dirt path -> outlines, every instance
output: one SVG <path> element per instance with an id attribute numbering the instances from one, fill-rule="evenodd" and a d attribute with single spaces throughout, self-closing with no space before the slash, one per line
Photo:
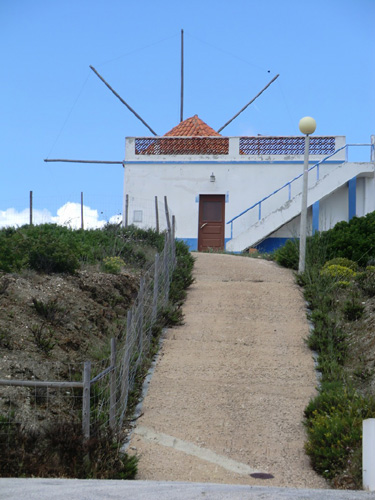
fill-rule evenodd
<path id="1" fill-rule="evenodd" d="M 130 452 L 140 456 L 138 479 L 205 482 L 316 488 L 327 488 L 326 483 L 311 468 L 303 449 L 305 437 L 302 421 L 304 407 L 315 392 L 316 376 L 311 353 L 304 343 L 308 330 L 303 298 L 291 272 L 267 261 L 220 254 L 196 254 L 195 276 L 196 282 L 191 286 L 184 308 L 185 322 L 183 326 L 169 330 L 143 405 L 143 415 L 138 421 L 130 445 Z M 270 479 L 253 478 L 254 473 L 266 473 L 275 476 Z"/>

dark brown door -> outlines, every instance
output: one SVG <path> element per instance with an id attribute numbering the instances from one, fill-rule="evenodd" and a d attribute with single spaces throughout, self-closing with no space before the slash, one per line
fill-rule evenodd
<path id="1" fill-rule="evenodd" d="M 224 249 L 224 235 L 225 213 L 225 195 L 200 195 L 199 204 L 199 220 L 198 243 L 198 251 L 204 251 L 211 250 L 216 251 Z"/>

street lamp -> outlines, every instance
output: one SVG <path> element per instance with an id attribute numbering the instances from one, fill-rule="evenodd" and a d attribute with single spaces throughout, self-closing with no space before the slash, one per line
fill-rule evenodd
<path id="1" fill-rule="evenodd" d="M 309 151 L 310 135 L 316 130 L 316 121 L 311 117 L 303 117 L 299 123 L 299 128 L 302 133 L 306 135 L 305 140 L 304 165 L 303 176 L 302 203 L 301 209 L 300 232 L 299 261 L 298 273 L 303 273 L 305 269 L 306 241 L 307 215 L 307 202 L 308 180 L 308 169 Z"/>

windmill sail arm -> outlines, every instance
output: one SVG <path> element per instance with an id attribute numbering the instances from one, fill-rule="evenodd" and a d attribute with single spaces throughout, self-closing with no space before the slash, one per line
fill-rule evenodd
<path id="1" fill-rule="evenodd" d="M 134 109 L 116 92 L 106 81 L 97 71 L 94 67 L 90 65 L 90 68 L 99 78 L 111 91 L 135 116 L 156 136 L 157 136 L 156 132 L 150 127 Z"/>
<path id="2" fill-rule="evenodd" d="M 220 128 L 216 131 L 219 133 L 236 118 L 251 104 L 271 85 L 279 76 L 279 74 L 277 74 L 258 94 L 249 102 L 235 115 Z"/>

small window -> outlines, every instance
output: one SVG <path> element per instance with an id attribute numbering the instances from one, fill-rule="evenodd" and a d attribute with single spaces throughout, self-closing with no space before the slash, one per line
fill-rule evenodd
<path id="1" fill-rule="evenodd" d="M 139 223 L 143 221 L 143 211 L 141 210 L 134 210 L 133 215 L 133 222 L 137 222 Z"/>
<path id="2" fill-rule="evenodd" d="M 219 201 L 204 201 L 203 204 L 203 221 L 220 222 L 222 219 L 222 203 Z"/>

